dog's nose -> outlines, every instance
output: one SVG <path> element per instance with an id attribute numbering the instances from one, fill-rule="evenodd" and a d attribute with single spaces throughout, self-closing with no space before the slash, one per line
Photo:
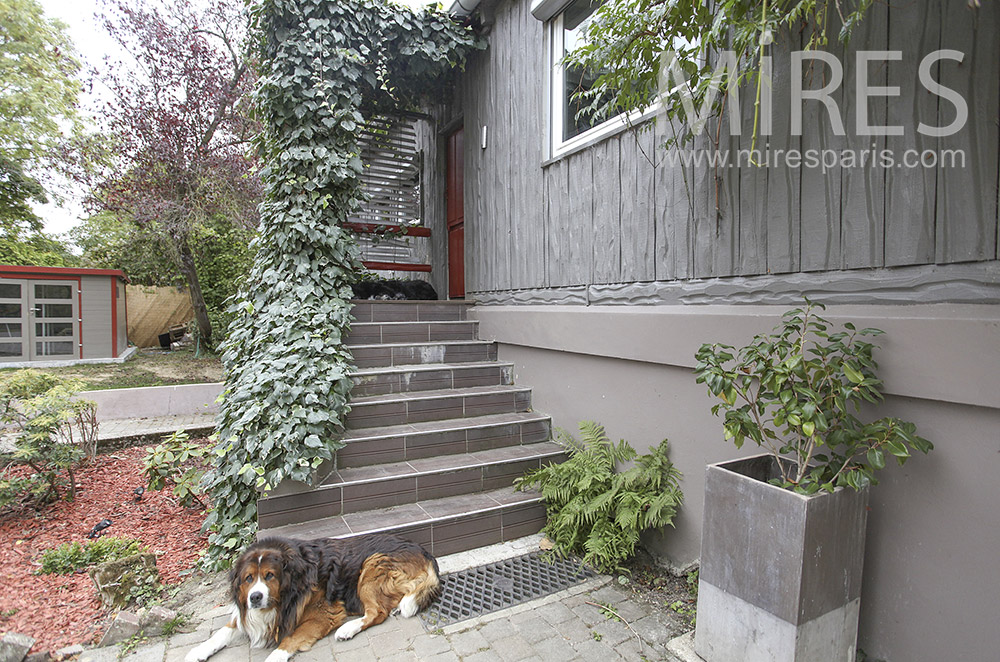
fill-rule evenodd
<path id="1" fill-rule="evenodd" d="M 262 592 L 257 591 L 249 594 L 249 602 L 251 607 L 259 607 L 263 599 L 263 596 Z"/>

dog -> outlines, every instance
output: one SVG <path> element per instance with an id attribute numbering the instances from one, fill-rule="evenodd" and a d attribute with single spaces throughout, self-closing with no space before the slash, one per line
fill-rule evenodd
<path id="1" fill-rule="evenodd" d="M 389 300 L 437 300 L 438 296 L 436 291 L 430 283 L 419 279 L 401 280 L 388 280 L 371 280 L 361 281 L 352 285 L 354 299 Z"/>
<path id="2" fill-rule="evenodd" d="M 388 534 L 376 534 L 357 538 L 302 540 L 283 538 L 264 538 L 249 546 L 236 562 L 230 573 L 230 593 L 234 608 L 229 623 L 187 654 L 184 662 L 203 662 L 230 643 L 239 632 L 245 634 L 254 648 L 278 645 L 265 662 L 286 662 L 296 652 L 309 650 L 315 642 L 334 631 L 336 640 L 348 640 L 367 628 L 383 622 L 393 610 L 408 618 L 414 616 L 438 595 L 441 586 L 437 561 L 419 545 Z M 348 620 L 349 614 L 359 617 Z"/>

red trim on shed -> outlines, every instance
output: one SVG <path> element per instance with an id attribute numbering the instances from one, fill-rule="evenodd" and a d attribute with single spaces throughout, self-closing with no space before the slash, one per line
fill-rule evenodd
<path id="1" fill-rule="evenodd" d="M 372 270 L 393 271 L 426 272 L 431 272 L 433 267 L 429 264 L 409 263 L 381 262 L 371 261 L 363 261 L 363 265 L 368 269 Z"/>
<path id="2" fill-rule="evenodd" d="M 66 267 L 47 267 L 12 265 L 0 265 L 0 274 L 8 273 L 17 274 L 22 277 L 29 275 L 51 278 L 58 278 L 60 274 L 66 277 L 97 276 L 101 275 L 118 276 L 127 282 L 128 278 L 122 270 Z"/>

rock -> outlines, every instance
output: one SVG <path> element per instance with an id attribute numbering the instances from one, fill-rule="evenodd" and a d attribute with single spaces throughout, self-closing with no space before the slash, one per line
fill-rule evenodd
<path id="1" fill-rule="evenodd" d="M 549 551 L 554 549 L 554 543 L 550 539 L 546 538 L 542 538 L 539 543 L 539 548 L 544 551 Z"/>
<path id="2" fill-rule="evenodd" d="M 102 602 L 109 607 L 122 609 L 127 606 L 134 596 L 134 590 L 151 588 L 158 584 L 159 577 L 154 553 L 146 553 L 133 555 L 117 560 L 105 562 L 90 569 L 89 573 L 99 592 Z"/>
<path id="3" fill-rule="evenodd" d="M 85 650 L 83 646 L 79 644 L 76 644 L 59 649 L 53 653 L 52 657 L 56 660 L 60 662 L 69 658 L 81 655 Z"/>
<path id="4" fill-rule="evenodd" d="M 40 652 L 32 653 L 25 657 L 24 662 L 49 662 L 52 658 L 49 652 L 45 651 Z M 81 649 L 82 652 L 82 646 Z"/>
<path id="5" fill-rule="evenodd" d="M 157 605 L 145 610 L 140 611 L 139 616 L 142 631 L 147 635 L 156 636 L 163 634 L 163 630 L 166 625 L 177 618 L 178 614 L 176 611 L 167 608 L 160 605 Z"/>
<path id="6" fill-rule="evenodd" d="M 137 615 L 127 611 L 122 611 L 117 614 L 115 619 L 104 635 L 99 644 L 99 647 L 105 647 L 114 645 L 130 639 L 138 633 L 141 629 L 140 619 Z"/>
<path id="7" fill-rule="evenodd" d="M 34 638 L 14 632 L 7 632 L 0 640 L 0 662 L 22 662 L 35 642 Z"/>

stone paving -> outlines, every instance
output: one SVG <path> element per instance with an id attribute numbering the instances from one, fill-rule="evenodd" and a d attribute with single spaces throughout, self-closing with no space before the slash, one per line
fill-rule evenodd
<path id="1" fill-rule="evenodd" d="M 623 660 L 677 662 L 681 660 L 669 650 L 670 641 L 677 633 L 669 622 L 610 583 L 612 578 L 602 577 L 567 590 L 495 613 L 431 631 L 427 630 L 420 618 L 405 619 L 395 616 L 345 642 L 335 641 L 331 635 L 317 643 L 312 650 L 294 655 L 295 662 L 475 662 L 588 661 L 615 662 Z M 228 607 L 218 607 L 201 616 L 194 630 L 142 645 L 122 657 L 123 662 L 182 662 L 187 652 L 228 621 Z M 264 662 L 270 651 L 250 649 L 245 640 L 216 654 L 211 662 Z M 118 646 L 88 650 L 80 656 L 80 662 L 117 662 L 122 651 Z M 608 606 L 618 614 L 619 620 L 595 604 Z"/>
<path id="2" fill-rule="evenodd" d="M 215 426 L 215 414 L 188 414 L 138 418 L 129 418 L 113 419 L 101 421 L 99 425 L 98 436 L 99 441 L 105 441 L 120 440 L 141 437 L 168 435 L 180 429 L 186 430 L 192 433 L 202 431 L 210 431 Z"/>
<path id="3" fill-rule="evenodd" d="M 395 616 L 345 642 L 335 641 L 332 635 L 318 642 L 311 651 L 295 655 L 292 662 L 470 662 L 589 661 L 684 662 L 693 658 L 686 655 L 676 620 L 618 587 L 611 576 L 601 576 L 563 591 L 479 617 L 440 628 L 425 625 L 420 617 L 408 619 Z M 229 621 L 229 607 L 222 604 L 226 582 L 221 575 L 198 585 L 209 587 L 199 595 L 177 597 L 194 612 L 183 633 L 151 640 L 125 653 L 119 646 L 86 650 L 78 660 L 82 662 L 182 662 L 187 652 Z M 537 549 L 542 536 L 537 535 L 438 559 L 442 573 L 454 572 L 520 555 Z M 244 639 L 213 656 L 209 662 L 265 662 L 269 650 L 251 650 Z"/>

